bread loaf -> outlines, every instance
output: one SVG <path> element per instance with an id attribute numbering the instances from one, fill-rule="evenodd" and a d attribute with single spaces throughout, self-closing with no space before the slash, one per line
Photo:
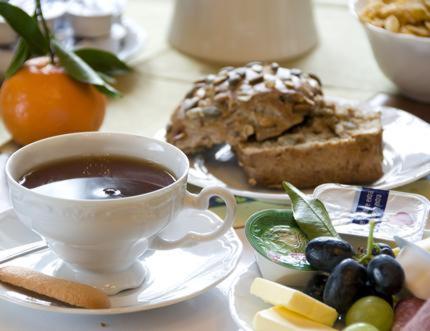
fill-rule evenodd
<path id="1" fill-rule="evenodd" d="M 380 178 L 383 174 L 382 163 L 383 159 L 382 142 L 382 127 L 379 113 L 366 114 L 356 109 L 349 108 L 345 109 L 332 105 L 327 107 L 322 111 L 317 112 L 304 123 L 276 138 L 261 142 L 246 142 L 238 144 L 234 148 L 240 164 L 248 176 L 250 184 L 277 187 L 285 180 L 300 188 L 312 188 L 320 184 L 329 182 L 349 184 L 363 184 L 372 182 Z"/>
<path id="2" fill-rule="evenodd" d="M 369 184 L 380 178 L 383 174 L 382 164 L 383 154 L 381 118 L 379 113 L 364 113 L 357 109 L 340 107 L 326 101 L 323 97 L 320 81 L 315 75 L 304 73 L 297 69 L 281 68 L 275 63 L 265 65 L 255 62 L 239 68 L 228 67 L 215 74 L 195 82 L 192 88 L 173 113 L 167 129 L 166 139 L 189 155 L 219 144 L 230 144 L 252 185 L 279 187 L 285 179 L 300 188 L 312 188 L 321 183 L 332 182 L 348 184 Z"/>
<path id="3" fill-rule="evenodd" d="M 177 108 L 172 116 L 166 135 L 167 141 L 175 145 L 188 154 L 193 153 L 223 143 L 234 145 L 247 140 L 252 136 L 258 141 L 278 136 L 290 128 L 302 122 L 314 109 L 318 109 L 322 101 L 322 92 L 318 78 L 313 75 L 304 73 L 297 69 L 288 69 L 279 67 L 276 63 L 265 65 L 255 62 L 243 67 L 234 68 L 228 66 L 215 75 L 210 75 L 196 82 Z"/>

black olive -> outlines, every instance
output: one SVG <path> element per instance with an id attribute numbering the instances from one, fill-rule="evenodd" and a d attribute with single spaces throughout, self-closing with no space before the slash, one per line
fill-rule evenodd
<path id="1" fill-rule="evenodd" d="M 394 258 L 395 256 L 393 251 L 391 247 L 388 245 L 384 243 L 376 243 L 376 244 L 379 248 L 379 254 L 376 249 L 373 249 L 372 251 L 372 255 L 376 255 L 383 254 L 388 255 Z"/>
<path id="2" fill-rule="evenodd" d="M 318 237 L 311 240 L 308 244 L 305 252 L 307 260 L 312 267 L 318 270 L 330 272 L 343 260 L 347 258 L 351 258 L 354 254 L 353 247 L 346 241 L 333 237 Z"/>
<path id="3" fill-rule="evenodd" d="M 358 294 L 365 286 L 367 278 L 366 268 L 353 259 L 349 258 L 339 263 L 334 269 L 328 279 L 324 290 L 323 299 L 324 303 L 336 309 L 340 313 L 346 312 L 354 302 Z"/>
<path id="4" fill-rule="evenodd" d="M 329 275 L 318 273 L 311 278 L 307 284 L 305 288 L 304 293 L 320 301 L 323 301 L 323 298 L 324 288 L 326 284 Z"/>
<path id="5" fill-rule="evenodd" d="M 375 257 L 370 261 L 367 267 L 367 272 L 369 281 L 375 288 L 378 291 L 389 295 L 393 295 L 399 292 L 402 288 L 404 281 L 405 277 L 403 269 L 399 263 L 392 257 L 388 255 L 383 254 Z"/>

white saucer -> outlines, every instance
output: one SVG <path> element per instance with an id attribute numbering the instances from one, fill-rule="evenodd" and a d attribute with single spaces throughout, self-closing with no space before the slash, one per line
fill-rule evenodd
<path id="1" fill-rule="evenodd" d="M 145 266 L 149 269 L 148 280 L 139 288 L 125 291 L 110 297 L 112 308 L 99 310 L 82 309 L 66 307 L 18 292 L 10 287 L 0 284 L 0 299 L 4 300 L 34 309 L 71 314 L 104 315 L 127 313 L 152 309 L 169 305 L 183 301 L 198 295 L 216 285 L 232 273 L 238 262 L 242 249 L 242 244 L 233 229 L 219 239 L 196 246 L 166 251 L 148 251 L 145 256 Z M 164 238 L 172 240 L 179 238 L 191 229 L 200 232 L 210 232 L 222 222 L 218 216 L 209 211 L 184 210 L 162 233 Z M 13 210 L 8 210 L 0 214 L 0 249 L 6 249 L 40 240 L 38 236 L 29 230 L 17 220 Z M 45 250 L 21 257 L 4 264 L 24 266 L 51 275 L 61 262 L 50 250 Z"/>
<path id="2" fill-rule="evenodd" d="M 383 168 L 384 174 L 378 181 L 366 186 L 382 189 L 392 189 L 415 181 L 430 174 L 430 146 L 424 137 L 430 137 L 430 125 L 417 117 L 400 109 L 385 107 L 372 107 L 365 103 L 360 104 L 356 102 L 335 97 L 330 97 L 329 99 L 341 105 L 350 105 L 359 107 L 367 110 L 380 111 L 382 115 L 384 152 Z M 234 195 L 278 203 L 286 204 L 289 200 L 285 192 L 280 189 L 269 189 L 249 185 L 247 178 L 243 170 L 239 165 L 228 144 L 190 157 L 189 183 L 199 187 L 216 186 L 222 186 L 228 188 Z M 165 141 L 165 130 L 161 128 L 154 137 Z M 310 194 L 313 190 L 304 190 Z"/>
<path id="3" fill-rule="evenodd" d="M 252 322 L 255 315 L 258 311 L 269 308 L 272 306 L 265 303 L 260 299 L 250 294 L 250 288 L 253 281 L 256 277 L 262 277 L 256 263 L 254 262 L 235 279 L 229 293 L 229 306 L 231 315 L 236 324 L 244 331 L 253 331 Z"/>
<path id="4" fill-rule="evenodd" d="M 146 45 L 148 39 L 148 35 L 145 29 L 143 28 L 133 20 L 128 18 L 124 18 L 122 23 L 127 32 L 125 37 L 122 43 L 121 48 L 117 55 L 121 59 L 124 61 L 129 61 L 136 57 Z"/>

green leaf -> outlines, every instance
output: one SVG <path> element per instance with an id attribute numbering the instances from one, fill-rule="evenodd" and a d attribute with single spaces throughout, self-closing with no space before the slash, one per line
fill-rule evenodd
<path id="1" fill-rule="evenodd" d="M 55 40 L 53 40 L 52 43 L 56 54 L 61 64 L 64 68 L 67 73 L 74 79 L 84 83 L 88 83 L 96 86 L 99 91 L 109 96 L 115 97 L 121 95 L 118 91 L 107 83 L 84 61 L 78 56 L 74 52 L 66 50 L 62 45 Z"/>
<path id="2" fill-rule="evenodd" d="M 0 14 L 17 34 L 25 40 L 28 46 L 30 51 L 38 55 L 44 55 L 48 53 L 49 49 L 48 41 L 43 35 L 35 18 L 33 18 L 20 8 L 3 1 L 0 1 Z"/>
<path id="3" fill-rule="evenodd" d="M 283 182 L 282 186 L 291 199 L 294 217 L 299 227 L 305 234 L 309 240 L 321 236 L 326 236 L 339 237 L 331 222 L 329 215 L 323 203 L 317 199 L 308 199 L 304 193 L 303 193 L 291 184 L 287 182 Z"/>
<path id="4" fill-rule="evenodd" d="M 7 79 L 14 75 L 22 66 L 25 62 L 30 56 L 30 52 L 27 44 L 24 39 L 20 38 L 17 45 L 14 55 L 10 64 L 5 74 L 5 78 Z"/>
<path id="5" fill-rule="evenodd" d="M 132 70 L 127 64 L 120 60 L 117 56 L 112 53 L 105 51 L 97 49 L 87 48 L 82 48 L 74 51 L 75 53 L 96 71 L 112 76 L 124 74 Z"/>
<path id="6" fill-rule="evenodd" d="M 97 89 L 102 93 L 110 97 L 115 97 L 113 98 L 120 97 L 123 95 L 121 93 L 110 85 L 108 84 L 103 85 L 105 86 L 96 86 Z"/>
<path id="7" fill-rule="evenodd" d="M 115 78 L 114 78 L 111 76 L 101 72 L 97 71 L 97 74 L 107 83 L 112 85 L 113 84 L 116 82 Z"/>

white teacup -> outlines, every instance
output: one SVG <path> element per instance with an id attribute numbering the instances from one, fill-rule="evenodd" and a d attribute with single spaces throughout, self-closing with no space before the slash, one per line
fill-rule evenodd
<path id="1" fill-rule="evenodd" d="M 103 290 L 109 294 L 114 294 L 122 290 L 139 286 L 144 281 L 145 271 L 138 259 L 147 249 L 171 249 L 183 246 L 187 246 L 214 239 L 222 235 L 231 227 L 234 220 L 236 205 L 234 197 L 228 190 L 218 187 L 204 188 L 199 195 L 190 194 L 186 189 L 189 162 L 185 154 L 174 146 L 154 139 L 129 134 L 92 132 L 69 134 L 46 139 L 28 145 L 15 152 L 7 162 L 6 171 L 12 204 L 19 219 L 28 227 L 43 237 L 49 246 L 64 263 L 57 271 L 57 275 L 92 285 Z M 43 164 L 56 160 L 79 156 L 108 154 L 141 158 L 157 163 L 171 170 L 176 178 L 175 182 L 161 189 L 149 193 L 123 198 L 103 200 L 87 200 L 59 198 L 38 193 L 19 184 L 18 179 L 29 171 Z M 225 200 L 227 211 L 223 225 L 211 233 L 202 234 L 191 232 L 179 240 L 168 241 L 157 235 L 185 208 L 207 209 L 209 200 L 213 196 L 218 196 Z"/>

